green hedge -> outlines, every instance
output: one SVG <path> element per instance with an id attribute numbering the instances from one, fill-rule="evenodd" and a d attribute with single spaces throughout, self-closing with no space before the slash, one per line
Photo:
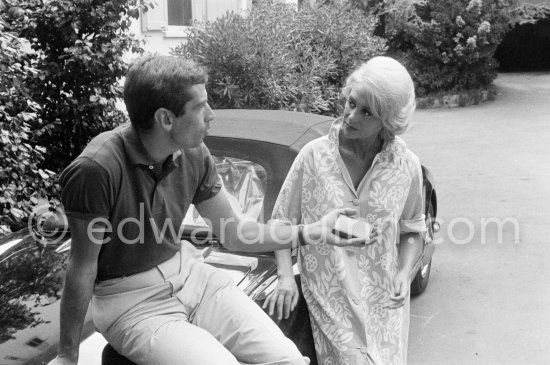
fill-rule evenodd
<path id="1" fill-rule="evenodd" d="M 25 80 L 37 72 L 30 67 L 30 52 L 28 47 L 24 47 L 24 41 L 6 30 L 6 23 L 0 18 L 0 163 L 0 236 L 9 232 L 12 227 L 19 228 L 25 225 L 32 208 L 41 197 L 48 195 L 53 185 L 53 173 L 40 167 L 44 159 L 45 148 L 31 142 L 33 137 L 30 125 L 31 122 L 37 125 L 44 123 L 40 117 L 41 107 L 30 96 Z"/>
<path id="2" fill-rule="evenodd" d="M 126 115 L 115 107 L 115 102 L 121 95 L 119 80 L 125 73 L 127 65 L 122 56 L 128 51 L 142 52 L 141 44 L 129 31 L 131 20 L 139 18 L 139 8 L 146 8 L 150 1 L 140 0 L 122 1 L 85 0 L 76 2 L 72 0 L 0 0 L 0 104 L 0 125 L 2 136 L 0 143 L 0 182 L 3 190 L 0 194 L 0 227 L 16 229 L 25 225 L 30 213 L 39 200 L 56 198 L 59 193 L 53 176 L 67 166 L 82 150 L 92 137 L 125 121 Z M 27 46 L 23 48 L 17 39 L 22 39 Z"/>
<path id="3" fill-rule="evenodd" d="M 341 113 L 340 90 L 346 76 L 359 64 L 374 56 L 385 53 L 385 40 L 372 35 L 375 18 L 366 16 L 352 7 L 341 5 L 297 8 L 291 5 L 262 3 L 254 7 L 248 15 L 229 13 L 215 21 L 193 28 L 187 42 L 173 50 L 174 54 L 196 58 L 210 69 L 210 79 L 208 90 L 214 108 L 249 108 L 294 110 L 329 115 L 337 115 Z"/>
<path id="4" fill-rule="evenodd" d="M 510 29 L 509 25 L 512 18 L 515 2 L 511 0 L 446 0 L 402 1 L 394 0 L 386 3 L 382 13 L 385 23 L 385 35 L 388 39 L 389 52 L 402 60 L 410 71 L 415 82 L 418 96 L 441 92 L 452 92 L 473 89 L 486 88 L 497 76 L 498 63 L 493 56 L 506 31 Z"/>
<path id="5" fill-rule="evenodd" d="M 130 34 L 129 29 L 132 19 L 138 19 L 139 0 L 126 1 L 120 0 L 105 1 L 97 0 L 74 1 L 70 0 L 33 0 L 21 1 L 9 0 L 11 10 L 6 18 L 12 29 L 30 41 L 36 54 L 33 65 L 38 71 L 37 76 L 27 79 L 33 100 L 42 106 L 41 116 L 45 124 L 34 129 L 40 143 L 48 148 L 45 166 L 56 172 L 61 170 L 80 153 L 90 139 L 101 132 L 109 129 L 126 120 L 124 113 L 115 107 L 116 99 L 122 95 L 118 82 L 125 74 L 127 65 L 123 58 L 127 51 L 142 52 L 141 43 Z"/>

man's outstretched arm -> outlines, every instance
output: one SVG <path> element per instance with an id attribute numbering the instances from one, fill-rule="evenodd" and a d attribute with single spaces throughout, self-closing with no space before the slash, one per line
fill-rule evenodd
<path id="1" fill-rule="evenodd" d="M 278 224 L 269 225 L 261 224 L 245 218 L 234 212 L 223 190 L 213 197 L 195 205 L 200 215 L 206 220 L 213 232 L 229 250 L 251 252 L 268 252 L 297 247 L 299 243 L 299 226 Z M 314 244 L 322 241 L 328 244 L 339 246 L 363 246 L 367 243 L 362 238 L 343 239 L 333 234 L 332 229 L 339 214 L 352 215 L 357 212 L 352 209 L 337 209 L 328 214 L 320 221 L 303 226 L 302 236 L 308 244 Z"/>

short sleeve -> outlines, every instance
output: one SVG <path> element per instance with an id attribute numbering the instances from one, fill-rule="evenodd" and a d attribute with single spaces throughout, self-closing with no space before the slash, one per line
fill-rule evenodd
<path id="1" fill-rule="evenodd" d="M 75 160 L 64 170 L 60 176 L 60 183 L 62 188 L 61 199 L 65 213 L 70 217 L 87 219 L 100 218 L 104 218 L 108 219 L 110 215 L 113 198 L 109 175 L 107 171 L 96 162 L 86 157 L 80 157 Z"/>
<path id="2" fill-rule="evenodd" d="M 209 199 L 213 197 L 221 190 L 222 186 L 222 182 L 217 172 L 215 162 L 209 151 L 207 147 L 204 144 L 201 146 L 203 159 L 203 164 L 202 168 L 203 174 L 194 196 L 192 203 L 197 204 L 201 202 Z"/>
<path id="3" fill-rule="evenodd" d="M 422 233 L 426 230 L 424 210 L 424 203 L 422 193 L 422 173 L 420 164 L 417 157 L 413 155 L 413 158 L 411 162 L 411 170 L 412 177 L 410 189 L 399 222 L 401 233 L 414 232 Z"/>
<path id="4" fill-rule="evenodd" d="M 302 223 L 301 201 L 302 193 L 302 185 L 304 169 L 305 153 L 305 149 L 302 149 L 294 161 L 286 177 L 279 194 L 272 213 L 272 222 L 276 222 L 296 224 Z"/>

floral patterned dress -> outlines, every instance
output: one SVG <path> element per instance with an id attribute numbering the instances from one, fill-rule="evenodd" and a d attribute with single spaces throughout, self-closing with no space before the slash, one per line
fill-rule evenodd
<path id="1" fill-rule="evenodd" d="M 307 144 L 297 156 L 281 190 L 273 212 L 272 220 L 309 223 L 317 221 L 328 212 L 336 208 L 349 207 L 357 209 L 360 216 L 372 223 L 376 221 L 380 222 L 383 235 L 382 243 L 363 247 L 341 248 L 322 243 L 300 247 L 299 255 L 299 267 L 302 279 L 302 289 L 309 309 L 318 361 L 321 365 L 344 364 L 406 364 L 409 317 L 409 300 L 400 309 L 390 309 L 386 307 L 393 289 L 393 283 L 398 270 L 398 245 L 400 232 L 425 232 L 422 195 L 422 178 L 419 160 L 399 137 L 386 142 L 356 190 L 338 150 L 341 119 L 336 119 L 328 134 Z"/>

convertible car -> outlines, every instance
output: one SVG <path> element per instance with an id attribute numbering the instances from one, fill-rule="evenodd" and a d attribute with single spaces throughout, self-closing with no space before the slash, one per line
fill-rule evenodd
<path id="1" fill-rule="evenodd" d="M 29 224 L 29 228 L 0 239 L 0 349 L 0 364 L 44 364 L 55 356 L 59 334 L 59 308 L 63 277 L 71 241 L 65 218 L 60 207 L 46 206 L 39 209 Z M 267 223 L 269 219 L 277 196 L 288 171 L 299 150 L 308 142 L 327 133 L 333 118 L 310 114 L 284 111 L 248 110 L 217 110 L 209 135 L 205 141 L 217 163 L 218 171 L 233 206 L 245 215 Z M 185 219 L 182 239 L 193 243 L 206 262 L 226 272 L 244 292 L 260 305 L 276 284 L 276 267 L 273 253 L 251 254 L 227 251 L 210 233 L 192 206 Z M 420 295 L 428 285 L 434 246 L 431 239 L 438 228 L 435 219 L 437 212 L 436 193 L 432 177 L 427 169 L 422 165 L 426 223 L 427 227 L 422 254 L 416 265 L 414 278 L 411 283 L 411 294 Z M 80 364 L 132 364 L 114 351 L 95 330 L 88 314 L 83 327 Z M 312 364 L 316 364 L 315 354 L 307 309 L 304 299 L 300 298 L 297 308 L 291 314 L 290 318 L 277 322 L 285 334 L 295 342 L 301 351 L 312 359 Z M 90 351 L 97 353 L 96 360 L 86 357 Z M 84 346 L 93 347 L 82 351 Z"/>

